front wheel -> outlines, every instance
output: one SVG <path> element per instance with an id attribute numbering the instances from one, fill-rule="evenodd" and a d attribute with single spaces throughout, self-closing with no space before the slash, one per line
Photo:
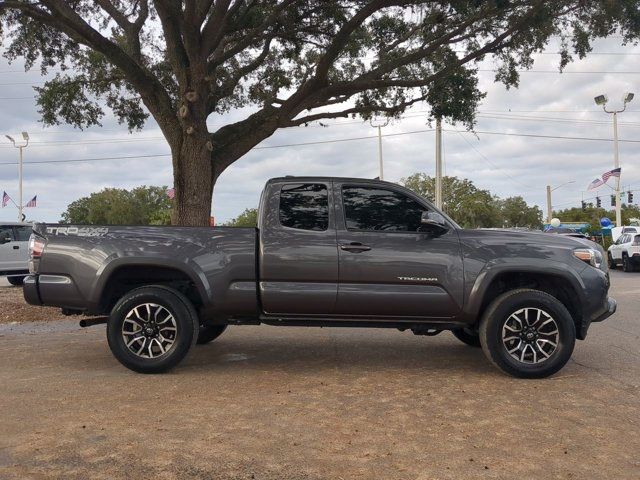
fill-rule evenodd
<path id="1" fill-rule="evenodd" d="M 494 300 L 483 315 L 479 328 L 480 340 L 484 353 L 493 364 L 504 372 L 519 378 L 543 378 L 552 375 L 561 369 L 568 361 L 573 351 L 576 337 L 575 325 L 570 314 L 564 305 L 554 297 L 542 291 L 527 289 L 520 289 L 505 293 Z"/>
<path id="2" fill-rule="evenodd" d="M 107 324 L 108 343 L 112 352 L 118 361 L 131 370 L 142 373 L 158 373 L 166 371 L 177 365 L 187 354 L 197 338 L 199 322 L 197 314 L 191 302 L 180 292 L 164 286 L 149 286 L 135 289 L 124 295 L 113 308 Z"/>
<path id="3" fill-rule="evenodd" d="M 608 254 L 608 268 L 612 270 L 616 268 L 616 264 L 610 252 Z"/>

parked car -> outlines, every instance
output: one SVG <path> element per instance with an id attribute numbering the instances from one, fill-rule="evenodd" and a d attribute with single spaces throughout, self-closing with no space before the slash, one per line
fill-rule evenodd
<path id="1" fill-rule="evenodd" d="M 32 227 L 30 224 L 10 222 L 0 223 L 0 276 L 6 276 L 8 281 L 13 285 L 22 285 L 24 279 L 28 272 L 29 253 L 28 248 L 28 244 L 29 238 L 32 232 Z"/>
<path id="2" fill-rule="evenodd" d="M 608 260 L 609 268 L 613 269 L 620 265 L 622 266 L 623 271 L 628 272 L 634 271 L 640 264 L 640 234 L 632 233 L 623 233 L 614 244 L 611 245 L 608 249 Z"/>
<path id="3" fill-rule="evenodd" d="M 67 314 L 84 313 L 99 317 L 81 324 L 106 322 L 108 343 L 115 357 L 129 369 L 146 373 L 162 372 L 180 363 L 194 343 L 211 342 L 230 325 L 254 325 L 393 328 L 421 335 L 433 335 L 448 330 L 467 345 L 481 346 L 490 361 L 505 372 L 518 377 L 541 378 L 557 372 L 570 359 L 576 339 L 584 339 L 591 323 L 604 320 L 616 311 L 616 301 L 608 297 L 609 281 L 603 248 L 585 240 L 537 233 L 500 230 L 465 230 L 416 193 L 395 184 L 373 180 L 318 177 L 286 177 L 269 180 L 261 196 L 257 228 L 218 228 L 36 225 L 31 244 L 31 274 L 25 281 L 24 295 L 29 304 L 58 306 Z"/>
<path id="4" fill-rule="evenodd" d="M 628 233 L 640 233 L 640 226 L 622 226 L 620 227 L 615 227 L 611 228 L 611 233 L 613 242 L 616 242 L 623 234 Z"/>

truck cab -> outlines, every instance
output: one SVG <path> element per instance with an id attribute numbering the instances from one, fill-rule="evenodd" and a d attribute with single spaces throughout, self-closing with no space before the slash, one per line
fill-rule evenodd
<path id="1" fill-rule="evenodd" d="M 391 183 L 358 179 L 286 178 L 269 180 L 262 197 L 259 219 L 259 291 L 264 315 L 326 316 L 407 321 L 419 318 L 438 320 L 452 319 L 461 311 L 463 299 L 463 260 L 455 222 L 436 212 L 428 202 L 404 188 Z M 440 224 L 423 223 L 422 218 L 437 213 Z"/>

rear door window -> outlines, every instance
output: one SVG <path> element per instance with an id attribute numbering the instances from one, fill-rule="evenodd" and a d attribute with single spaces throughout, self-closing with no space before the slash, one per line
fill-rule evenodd
<path id="1" fill-rule="evenodd" d="M 303 230 L 318 231 L 327 231 L 329 222 L 329 213 L 328 190 L 326 184 L 305 183 L 307 184 L 291 184 L 283 186 L 280 193 L 279 215 L 281 224 L 286 227 Z"/>
<path id="2" fill-rule="evenodd" d="M 28 241 L 32 232 L 32 227 L 28 226 L 16 226 L 15 229 L 15 235 L 16 241 Z"/>

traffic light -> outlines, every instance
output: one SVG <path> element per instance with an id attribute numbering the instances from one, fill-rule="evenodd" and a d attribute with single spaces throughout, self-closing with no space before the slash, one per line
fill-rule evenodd
<path id="1" fill-rule="evenodd" d="M 596 198 L 596 204 L 597 208 L 601 208 L 601 200 L 599 196 L 597 197 Z"/>
<path id="2" fill-rule="evenodd" d="M 611 195 L 611 206 L 615 206 L 616 204 L 616 199 L 615 195 Z"/>
<path id="3" fill-rule="evenodd" d="M 633 193 L 632 191 L 628 191 L 627 194 L 627 203 L 633 203 Z"/>
<path id="4" fill-rule="evenodd" d="M 586 202 L 583 200 L 581 203 L 581 208 L 583 212 L 586 211 Z"/>

